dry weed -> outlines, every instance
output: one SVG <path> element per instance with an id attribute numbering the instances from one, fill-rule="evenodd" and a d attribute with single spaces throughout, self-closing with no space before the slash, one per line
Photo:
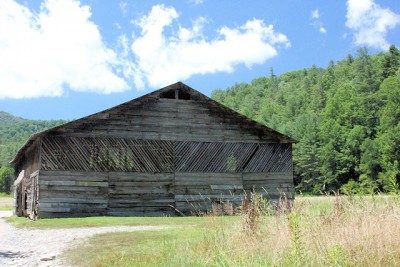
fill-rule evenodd
<path id="1" fill-rule="evenodd" d="M 352 266 L 400 265 L 400 208 L 397 202 L 389 198 L 382 198 L 378 201 L 371 198 L 361 198 L 356 200 L 341 196 L 330 197 L 330 212 L 315 215 L 310 209 L 310 205 L 304 204 L 292 206 L 281 201 L 277 206 L 276 212 L 272 216 L 270 206 L 265 213 L 263 203 L 258 200 L 256 196 L 252 196 L 252 201 L 246 202 L 243 209 L 241 222 L 232 229 L 224 231 L 224 237 L 218 239 L 218 245 L 214 245 L 214 249 L 222 249 L 236 256 L 227 260 L 228 265 L 241 265 L 246 262 L 250 264 L 263 264 L 300 266 L 304 265 L 317 266 L 323 265 Z"/>

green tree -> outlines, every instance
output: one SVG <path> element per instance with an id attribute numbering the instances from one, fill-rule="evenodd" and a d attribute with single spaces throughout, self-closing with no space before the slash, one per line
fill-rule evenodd
<path id="1" fill-rule="evenodd" d="M 11 189 L 11 186 L 14 179 L 14 171 L 12 168 L 3 166 L 3 167 L 0 168 L 0 192 L 10 193 Z"/>
<path id="2" fill-rule="evenodd" d="M 384 56 L 383 68 L 382 75 L 383 79 L 387 78 L 391 76 L 395 76 L 400 67 L 400 51 L 393 45 L 391 45 L 389 49 L 389 53 Z"/>
<path id="3" fill-rule="evenodd" d="M 240 84 L 223 91 L 216 91 L 212 97 L 234 109 L 247 114 L 256 120 L 283 133 L 290 135 L 298 141 L 293 147 L 293 155 L 297 190 L 318 193 L 341 190 L 352 192 L 370 193 L 379 190 L 393 192 L 399 182 L 400 138 L 400 87 L 399 50 L 392 45 L 388 52 L 369 55 L 365 48 L 359 50 L 355 56 L 349 55 L 346 59 L 336 62 L 331 61 L 327 68 L 323 69 L 313 66 L 309 69 L 288 72 L 279 76 L 271 75 L 257 79 L 248 84 Z"/>
<path id="4" fill-rule="evenodd" d="M 380 177 L 385 181 L 386 176 L 395 177 L 398 181 L 400 177 L 400 167 L 399 163 L 400 159 L 400 89 L 400 76 L 393 76 L 384 80 L 381 85 L 378 94 L 383 102 L 382 108 L 379 113 L 380 121 L 378 131 L 377 142 L 378 140 L 381 156 L 381 164 L 383 171 Z"/>
<path id="5" fill-rule="evenodd" d="M 377 71 L 373 64 L 373 62 L 366 48 L 360 48 L 358 52 L 357 56 L 354 62 L 354 84 L 357 91 L 365 93 L 370 92 L 374 92 L 378 90 L 379 86 L 379 82 L 377 78 L 378 76 Z"/>

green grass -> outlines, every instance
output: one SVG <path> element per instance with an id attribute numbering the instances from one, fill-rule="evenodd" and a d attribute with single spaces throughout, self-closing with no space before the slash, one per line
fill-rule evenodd
<path id="1" fill-rule="evenodd" d="M 68 218 L 39 219 L 35 221 L 22 217 L 13 216 L 5 219 L 17 227 L 40 228 L 65 228 L 88 227 L 108 226 L 119 225 L 128 225 L 132 226 L 143 225 L 150 225 L 154 226 L 163 225 L 196 225 L 200 224 L 204 221 L 204 217 L 123 217 L 100 216 L 94 217 Z M 295 204 L 296 206 L 304 209 L 304 211 L 313 216 L 322 216 L 330 213 L 333 208 L 334 197 L 320 196 L 316 197 L 308 196 L 296 197 Z M 233 216 L 229 217 L 223 217 L 227 221 L 234 221 L 239 219 L 236 217 Z M 4 210 L 8 210 L 12 209 L 12 206 L 4 206 Z M 378 199 L 385 199 L 387 196 L 379 196 Z M 0 211 L 2 207 L 0 202 Z"/>
<path id="2" fill-rule="evenodd" d="M 13 199 L 12 195 L 6 193 L 0 192 L 0 211 L 11 210 L 12 210 L 13 206 Z"/>
<path id="3" fill-rule="evenodd" d="M 117 217 L 103 216 L 93 217 L 71 218 L 40 219 L 35 221 L 22 217 L 14 216 L 7 218 L 7 221 L 13 224 L 17 227 L 42 228 L 64 228 L 87 227 L 122 225 L 129 225 L 133 226 L 140 225 L 197 225 L 204 221 L 203 217 Z M 312 214 L 319 215 L 328 213 L 332 210 L 333 204 L 333 197 L 310 197 L 300 197 L 296 198 L 296 206 L 307 206 L 307 212 Z M 226 221 L 237 220 L 235 217 L 224 217 Z"/>
<path id="4" fill-rule="evenodd" d="M 159 225 L 196 225 L 200 224 L 204 221 L 204 217 L 194 217 L 190 216 L 186 217 L 122 217 L 100 216 L 91 217 L 71 218 L 63 218 L 41 219 L 35 221 L 22 217 L 13 216 L 5 219 L 16 227 L 33 228 L 65 228 L 88 227 L 108 226 L 119 225 L 127 225 L 131 226 L 144 225 L 158 226 Z M 237 217 L 232 216 L 230 217 L 220 217 L 227 221 L 239 220 Z M 303 203 L 313 198 L 306 197 L 301 197 Z M 329 208 L 329 203 L 333 200 L 329 198 L 331 200 L 325 200 L 326 204 Z M 317 204 L 312 206 L 317 210 L 321 208 Z"/>
<path id="5" fill-rule="evenodd" d="M 249 232 L 249 215 L 245 213 L 240 216 L 230 217 L 208 217 L 124 218 L 119 222 L 147 225 L 174 225 L 180 227 L 170 227 L 163 230 L 123 233 L 111 233 L 98 235 L 83 241 L 77 241 L 61 256 L 67 264 L 77 266 L 277 266 L 359 266 L 400 265 L 400 226 L 398 222 L 400 211 L 399 198 L 379 197 L 342 198 L 322 197 L 302 197 L 296 200 L 294 209 L 289 213 L 279 213 L 273 216 L 256 216 L 254 229 Z M 101 224 L 106 223 L 104 219 L 91 218 L 90 220 L 102 220 Z"/>
<path id="6" fill-rule="evenodd" d="M 134 226 L 143 225 L 158 226 L 162 225 L 169 226 L 195 226 L 201 224 L 204 220 L 205 217 L 117 217 L 103 216 L 93 217 L 71 218 L 40 219 L 35 221 L 22 217 L 13 216 L 6 219 L 9 222 L 18 227 L 39 228 L 43 229 L 46 228 L 65 228 L 88 227 L 111 226 L 115 225 Z M 238 217 L 221 217 L 226 222 L 238 220 Z"/>
<path id="7" fill-rule="evenodd" d="M 78 247 L 74 247 L 67 251 L 62 257 L 65 262 L 72 263 L 78 266 L 179 266 L 200 266 L 204 265 L 204 259 L 195 257 L 196 252 L 209 249 L 203 245 L 204 238 L 211 234 L 211 232 L 220 231 L 225 227 L 229 228 L 237 221 L 238 217 L 202 217 L 197 220 L 197 225 L 181 224 L 177 227 L 166 230 L 155 231 L 135 232 L 108 234 L 101 234 L 89 239 L 87 244 L 84 248 L 83 254 L 78 253 Z M 81 260 L 84 258 L 90 259 L 89 265 Z M 217 240 L 209 240 L 209 242 L 213 242 Z M 214 226 L 219 225 L 218 229 Z"/>
<path id="8" fill-rule="evenodd" d="M 215 218 L 203 217 L 196 226 L 189 226 L 185 223 L 183 226 L 166 230 L 156 231 L 134 232 L 107 234 L 101 234 L 89 239 L 87 245 L 84 247 L 83 254 L 78 252 L 79 248 L 75 247 L 67 251 L 62 257 L 64 261 L 79 266 L 178 266 L 200 266 L 205 262 L 201 259 L 197 259 L 193 254 L 193 250 L 201 250 L 202 243 L 205 231 L 215 231 L 207 226 L 215 225 L 215 224 L 228 226 L 232 224 L 231 220 L 227 225 L 225 219 L 219 219 L 215 222 Z M 89 262 L 85 262 L 84 258 L 89 259 Z"/>

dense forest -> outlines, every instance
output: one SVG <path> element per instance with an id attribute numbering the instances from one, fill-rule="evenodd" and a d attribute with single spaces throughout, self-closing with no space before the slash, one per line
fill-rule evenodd
<path id="1" fill-rule="evenodd" d="M 288 72 L 277 77 L 271 68 L 269 76 L 256 79 L 249 83 L 237 84 L 225 90 L 215 90 L 212 95 L 214 99 L 255 120 L 290 136 L 298 141 L 294 146 L 293 154 L 295 171 L 295 181 L 298 191 L 316 194 L 335 192 L 350 193 L 364 193 L 399 190 L 398 183 L 400 176 L 400 52 L 395 46 L 391 46 L 388 52 L 370 55 L 365 48 L 359 50 L 356 55 L 350 55 L 345 59 L 338 62 L 330 62 L 327 68 L 312 67 L 307 69 Z"/>

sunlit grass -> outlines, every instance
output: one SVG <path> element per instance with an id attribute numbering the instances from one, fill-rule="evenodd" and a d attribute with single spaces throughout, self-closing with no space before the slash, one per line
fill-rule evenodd
<path id="1" fill-rule="evenodd" d="M 146 225 L 157 226 L 162 225 L 171 226 L 187 226 L 185 225 L 195 226 L 203 223 L 205 217 L 197 217 L 193 216 L 183 217 L 122 217 L 100 216 L 93 217 L 71 218 L 63 218 L 41 219 L 35 221 L 22 217 L 13 216 L 6 219 L 9 222 L 18 227 L 39 228 L 64 228 L 87 227 L 114 226 L 114 225 L 125 226 L 133 226 Z M 225 222 L 239 220 L 239 217 L 221 217 Z"/>
<path id="2" fill-rule="evenodd" d="M 11 194 L 7 194 L 7 193 L 0 192 L 0 211 L 11 210 L 12 210 L 13 206 L 13 199 Z"/>
<path id="3" fill-rule="evenodd" d="M 238 217 L 183 217 L 173 222 L 178 226 L 159 231 L 103 234 L 95 236 L 84 242 L 78 240 L 62 257 L 70 264 L 81 266 L 243 266 L 375 266 L 387 265 L 392 266 L 400 264 L 400 203 L 397 197 L 353 197 L 299 198 L 291 212 L 279 212 L 274 215 L 264 215 L 262 211 L 253 216 L 245 213 Z M 186 223 L 185 219 L 196 220 L 194 224 Z M 166 223 L 174 218 L 164 218 Z M 249 228 L 250 223 L 255 225 Z"/>
<path id="4" fill-rule="evenodd" d="M 12 198 L 12 195 L 8 193 L 2 192 L 0 192 L 0 199 L 5 198 Z"/>

